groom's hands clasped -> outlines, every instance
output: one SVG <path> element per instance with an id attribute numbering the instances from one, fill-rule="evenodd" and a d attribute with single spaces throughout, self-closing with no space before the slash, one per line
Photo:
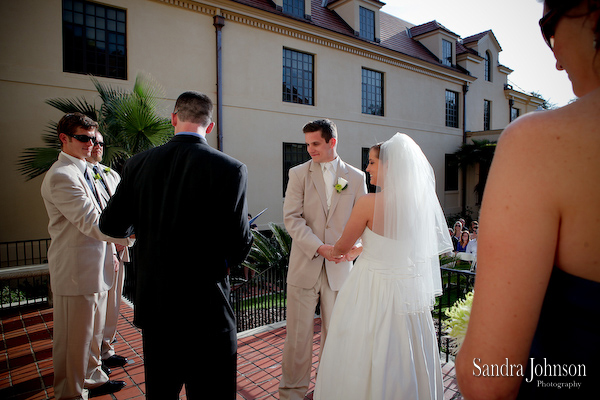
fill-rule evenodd
<path id="1" fill-rule="evenodd" d="M 333 262 L 338 263 L 346 261 L 354 261 L 362 251 L 362 245 L 354 245 L 348 253 L 344 255 L 334 255 L 334 245 L 323 244 L 325 245 L 320 246 L 317 253 L 325 258 L 329 261 Z"/>

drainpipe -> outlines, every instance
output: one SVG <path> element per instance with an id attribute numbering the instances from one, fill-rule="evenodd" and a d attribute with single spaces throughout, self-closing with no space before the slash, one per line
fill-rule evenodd
<path id="1" fill-rule="evenodd" d="M 463 87 L 463 136 L 462 140 L 463 146 L 467 141 L 467 119 L 466 115 L 467 105 L 466 96 L 469 89 L 468 84 L 464 84 Z M 466 204 L 467 176 L 467 170 L 465 166 L 461 167 L 462 177 L 462 189 L 461 194 L 462 212 L 463 216 L 466 216 Z"/>
<path id="2" fill-rule="evenodd" d="M 217 132 L 217 147 L 219 151 L 223 151 L 223 116 L 222 109 L 223 111 L 222 94 L 222 29 L 225 24 L 225 18 L 218 13 L 214 17 L 214 25 L 216 29 L 216 45 L 217 77 L 217 120 L 216 124 Z"/>

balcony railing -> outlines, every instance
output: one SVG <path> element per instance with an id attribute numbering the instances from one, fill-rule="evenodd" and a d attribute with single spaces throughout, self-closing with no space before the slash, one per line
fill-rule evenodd
<path id="1" fill-rule="evenodd" d="M 286 284 L 287 272 L 272 268 L 255 275 L 246 282 L 233 278 L 230 300 L 236 316 L 238 332 L 244 331 L 286 320 L 286 308 L 287 288 Z M 453 305 L 458 300 L 464 298 L 467 293 L 473 289 L 476 273 L 468 271 L 442 267 L 443 295 L 439 297 L 433 312 L 440 350 L 446 354 L 446 362 L 452 352 L 452 344 L 443 331 L 443 320 L 446 319 L 445 310 Z M 0 309 L 13 308 L 28 304 L 49 301 L 48 294 L 49 277 L 47 273 L 39 273 L 34 276 L 12 279 L 3 279 L 0 284 L 1 294 Z M 47 249 L 50 243 L 50 239 L 0 243 L 0 262 L 4 268 L 47 263 Z M 134 303 L 136 277 L 134 264 L 126 262 L 123 296 Z"/>
<path id="2" fill-rule="evenodd" d="M 240 332 L 266 325 L 286 320 L 286 309 L 287 287 L 286 283 L 287 271 L 281 271 L 274 268 L 271 268 L 257 274 L 246 282 L 236 283 L 235 278 L 233 281 L 230 299 L 237 319 L 237 330 Z"/>
<path id="3" fill-rule="evenodd" d="M 5 267 L 9 267 L 47 263 L 47 251 L 51 241 L 51 239 L 39 239 L 35 240 L 2 242 L 0 244 L 0 268 Z"/>
<path id="4" fill-rule="evenodd" d="M 476 273 L 468 270 L 460 270 L 442 267 L 441 271 L 443 290 L 442 296 L 438 297 L 436 306 L 433 313 L 438 337 L 438 345 L 441 352 L 445 353 L 445 361 L 448 362 L 453 349 L 452 341 L 445 335 L 443 327 L 443 321 L 447 318 L 445 314 L 445 310 L 451 307 L 456 301 L 464 298 L 469 291 L 473 290 Z"/>
<path id="5" fill-rule="evenodd" d="M 47 264 L 47 253 L 51 240 L 47 239 L 5 242 L 0 243 L 0 309 L 5 309 L 43 302 L 50 302 L 49 279 Z"/>

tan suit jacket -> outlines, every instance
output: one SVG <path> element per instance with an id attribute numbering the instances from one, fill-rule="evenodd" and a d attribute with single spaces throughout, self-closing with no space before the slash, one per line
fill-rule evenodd
<path id="1" fill-rule="evenodd" d="M 327 195 L 320 164 L 309 161 L 289 170 L 289 180 L 283 209 L 285 226 L 292 239 L 292 243 L 287 282 L 292 285 L 308 289 L 314 286 L 320 274 L 324 259 L 320 256 L 316 256 L 318 248 L 324 244 L 333 244 L 340 238 L 356 200 L 367 192 L 365 174 L 361 171 L 345 163 L 340 158 L 336 179 L 342 177 L 348 181 L 348 186 L 339 193 L 334 190 L 332 196 L 330 210 L 327 209 Z M 351 261 L 338 263 L 326 261 L 325 265 L 330 287 L 335 291 L 339 290 L 348 276 L 352 265 Z"/>
<path id="2" fill-rule="evenodd" d="M 48 228 L 52 241 L 48 251 L 48 257 L 50 276 L 53 293 L 64 296 L 83 295 L 107 291 L 113 284 L 115 272 L 111 257 L 105 257 L 108 241 L 126 246 L 132 242 L 128 239 L 119 239 L 110 237 L 102 233 L 98 226 L 101 209 L 86 181 L 81 170 L 75 162 L 61 152 L 57 160 L 46 174 L 41 187 L 41 192 L 49 217 Z"/>
<path id="3" fill-rule="evenodd" d="M 117 187 L 121 180 L 121 178 L 119 174 L 110 168 L 105 165 L 98 163 L 97 166 L 98 166 L 99 174 L 106 184 L 108 191 L 104 189 L 104 185 L 96 179 L 97 184 L 96 186 L 100 189 L 98 193 L 102 196 L 105 206 L 115 192 Z M 119 260 L 122 262 L 130 262 L 129 252 L 126 246 L 119 254 Z M 92 164 L 87 164 L 92 168 Z"/>

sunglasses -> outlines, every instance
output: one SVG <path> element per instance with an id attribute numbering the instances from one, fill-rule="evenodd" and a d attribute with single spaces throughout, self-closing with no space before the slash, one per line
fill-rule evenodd
<path id="1" fill-rule="evenodd" d="M 551 10 L 539 20 L 539 24 L 541 29 L 542 35 L 545 41 L 552 50 L 554 46 L 554 40 L 555 30 L 558 23 L 562 16 L 557 10 Z"/>
<path id="2" fill-rule="evenodd" d="M 94 144 L 96 144 L 96 140 L 95 137 L 90 136 L 86 135 L 75 135 L 67 133 L 64 134 L 75 139 L 83 143 L 87 143 L 91 141 Z"/>
<path id="3" fill-rule="evenodd" d="M 94 146 L 104 147 L 105 146 L 104 142 L 99 142 L 101 141 L 94 140 Z"/>

